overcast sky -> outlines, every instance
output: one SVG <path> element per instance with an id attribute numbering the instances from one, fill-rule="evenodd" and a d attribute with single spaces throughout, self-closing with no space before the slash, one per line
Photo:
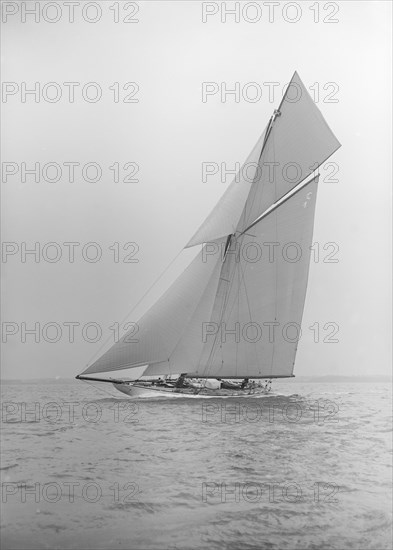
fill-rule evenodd
<path id="1" fill-rule="evenodd" d="M 269 7 L 260 2 L 240 12 L 239 21 L 221 11 L 221 3 L 177 2 L 138 2 L 138 12 L 132 3 L 96 2 L 82 14 L 83 2 L 75 4 L 74 22 L 70 22 L 70 8 L 59 2 L 57 11 L 40 1 L 39 22 L 23 11 L 35 2 L 3 2 L 3 80 L 7 83 L 2 105 L 3 117 L 2 163 L 8 174 L 2 181 L 3 298 L 2 303 L 3 339 L 2 377 L 9 378 L 72 377 L 81 372 L 111 334 L 109 327 L 122 319 L 192 236 L 231 181 L 222 182 L 219 174 L 202 182 L 202 162 L 226 162 L 229 168 L 245 160 L 281 99 L 283 89 L 296 69 L 343 147 L 330 160 L 338 165 L 337 182 L 327 181 L 333 166 L 322 167 L 316 212 L 314 241 L 320 244 L 320 262 L 312 261 L 301 339 L 295 367 L 295 375 L 357 374 L 390 374 L 391 237 L 390 232 L 391 176 L 391 33 L 391 2 L 360 1 L 320 2 L 318 13 L 313 2 L 298 2 L 301 9 L 282 1 L 269 19 Z M 322 341 L 327 321 L 339 325 L 338 343 L 315 343 L 309 326 L 319 323 Z M 152 302 L 187 262 L 189 256 L 180 258 L 138 312 Z M 90 321 L 99 324 L 104 334 L 96 344 L 83 341 L 82 327 Z M 100 182 L 84 181 L 81 168 L 90 161 L 103 169 Z M 103 258 L 94 263 L 83 258 L 82 249 L 89 242 L 97 243 Z M 45 324 L 56 323 L 63 328 L 57 343 L 45 342 Z M 329 241 L 339 245 L 338 264 L 322 261 L 332 249 L 322 250 Z M 114 182 L 117 161 L 122 179 L 138 164 L 137 182 Z M 232 94 L 221 100 L 222 82 L 230 89 L 240 83 L 240 100 L 236 102 Z M 21 178 L 22 162 L 29 168 L 39 162 L 39 182 L 31 175 Z M 203 82 L 217 83 L 219 92 L 202 100 Z M 137 242 L 136 263 L 121 261 L 134 250 L 122 248 L 128 242 Z M 49 182 L 55 168 L 42 169 L 49 162 L 62 166 L 61 180 Z M 38 344 L 30 334 L 23 343 L 24 322 L 28 329 L 39 323 Z M 29 248 L 40 246 L 38 263 L 31 254 L 23 261 L 23 243 Z M 57 251 L 44 245 L 55 241 L 62 256 L 55 264 L 47 260 Z M 80 163 L 71 182 L 66 162 Z M 77 243 L 74 262 L 69 262 L 69 242 Z M 69 101 L 69 82 L 76 82 L 74 103 Z M 72 343 L 66 323 L 78 323 Z M 23 94 L 39 82 L 39 96 Z M 270 102 L 268 82 L 279 83 Z M 263 92 L 259 101 L 252 101 L 258 88 Z M 113 260 L 119 242 L 120 262 Z M 94 180 L 93 166 L 84 175 Z M 95 257 L 92 246 L 83 253 Z M 137 310 L 128 319 L 137 321 Z M 93 101 L 98 89 L 102 99 Z M 60 91 L 59 101 L 51 102 Z M 126 23 L 123 18 L 139 21 Z"/>

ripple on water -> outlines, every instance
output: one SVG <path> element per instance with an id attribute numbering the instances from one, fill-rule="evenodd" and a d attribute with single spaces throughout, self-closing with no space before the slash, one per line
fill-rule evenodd
<path id="1" fill-rule="evenodd" d="M 82 386 L 13 386 L 6 400 L 46 403 L 45 395 L 57 402 L 97 403 L 104 413 L 96 424 L 79 417 L 72 423 L 64 419 L 58 424 L 12 421 L 3 424 L 2 474 L 16 484 L 19 493 L 9 496 L 3 506 L 7 515 L 5 527 L 9 541 L 18 536 L 35 548 L 130 548 L 130 540 L 136 549 L 159 550 L 172 546 L 178 549 L 262 550 L 335 549 L 358 550 L 391 548 L 389 512 L 391 505 L 389 490 L 391 482 L 391 410 L 388 390 L 382 386 L 369 387 L 359 384 L 334 385 L 279 382 L 277 394 L 245 399 L 160 399 L 139 401 L 134 423 L 126 422 L 120 409 L 116 422 L 111 406 L 123 403 L 128 407 L 130 400 L 97 397 L 93 389 Z M 62 497 L 58 502 L 36 501 L 28 494 L 22 506 L 20 489 L 34 490 L 36 483 L 56 482 L 62 487 Z M 314 417 L 312 406 L 318 401 L 338 404 L 335 424 Z M 98 484 L 102 494 L 97 502 L 90 502 L 81 494 L 84 484 Z M 268 416 L 252 416 L 252 407 L 269 408 L 287 411 L 287 416 L 280 414 L 270 422 Z M 220 414 L 225 402 L 229 408 L 246 405 L 249 415 L 240 415 L 236 419 Z M 300 497 L 292 502 L 282 489 L 285 484 L 301 491 Z M 63 499 L 69 483 L 77 483 L 73 503 Z M 296 403 L 304 413 L 299 422 L 289 422 Z M 269 495 L 269 486 L 280 485 L 271 502 Z M 138 497 L 130 501 L 130 487 L 137 486 Z M 204 422 L 205 403 L 211 404 L 210 415 Z M 339 489 L 332 495 L 337 502 L 329 502 L 333 486 Z M 10 544 L 9 548 L 21 548 L 27 545 Z M 264 485 L 264 492 L 258 492 L 258 484 Z"/>

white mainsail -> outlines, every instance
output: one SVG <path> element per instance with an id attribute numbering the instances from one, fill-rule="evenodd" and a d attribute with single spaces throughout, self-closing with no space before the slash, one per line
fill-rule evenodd
<path id="1" fill-rule="evenodd" d="M 199 377 L 246 378 L 292 376 L 306 294 L 317 190 L 318 176 L 291 192 L 340 146 L 299 78 L 295 72 L 281 104 L 247 160 L 255 171 L 230 185 L 227 191 L 186 247 L 208 242 L 183 273 L 138 322 L 138 332 L 130 331 L 81 374 L 90 374 L 120 370 L 147 365 L 145 376 L 184 373 Z M 273 204 L 273 210 L 259 219 Z"/>
<path id="2" fill-rule="evenodd" d="M 202 355 L 193 373 L 200 377 L 210 376 L 228 378 L 292 376 L 298 342 L 307 286 L 318 178 L 318 176 L 280 206 L 231 243 L 233 253 L 227 262 L 227 273 L 225 279 L 220 281 L 221 288 L 216 302 L 211 323 L 206 326 L 204 338 L 206 342 Z"/>

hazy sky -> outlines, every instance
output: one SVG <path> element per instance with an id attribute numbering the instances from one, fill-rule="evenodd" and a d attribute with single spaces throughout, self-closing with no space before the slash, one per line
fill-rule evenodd
<path id="1" fill-rule="evenodd" d="M 221 3 L 182 2 L 138 2 L 138 13 L 131 2 L 93 2 L 83 14 L 83 1 L 75 4 L 74 22 L 70 22 L 69 6 L 60 1 L 57 12 L 40 1 L 39 22 L 23 11 L 34 7 L 35 2 L 3 2 L 3 79 L 7 94 L 3 96 L 3 132 L 2 157 L 4 170 L 18 172 L 2 179 L 3 298 L 2 303 L 3 341 L 2 374 L 3 378 L 70 377 L 80 373 L 112 333 L 108 327 L 121 320 L 194 233 L 229 184 L 230 176 L 223 184 L 219 174 L 202 182 L 202 162 L 226 162 L 229 167 L 244 161 L 282 97 L 282 90 L 296 69 L 343 146 L 330 160 L 338 165 L 337 182 L 326 181 L 332 167 L 322 168 L 317 203 L 314 242 L 320 243 L 320 262 L 312 262 L 303 324 L 304 333 L 299 346 L 295 370 L 296 375 L 357 374 L 386 374 L 390 373 L 391 241 L 390 233 L 391 165 L 391 2 L 361 1 L 319 2 L 319 14 L 314 2 L 280 3 L 270 22 L 268 7 L 262 3 L 241 3 L 240 21 L 221 11 Z M 325 322 L 339 324 L 338 343 L 315 343 L 309 326 L 319 323 L 323 340 Z M 229 94 L 223 102 L 218 92 L 202 101 L 202 82 L 216 83 L 219 90 L 240 84 L 240 101 Z M 104 335 L 96 344 L 83 341 L 82 327 L 88 323 L 99 323 Z M 161 281 L 144 307 L 160 294 L 186 260 L 180 257 L 169 277 Z M 321 261 L 329 253 L 322 247 L 331 241 L 339 246 L 338 264 Z M 137 182 L 115 182 L 116 162 L 122 179 L 138 164 Z M 63 330 L 57 342 L 44 341 L 55 337 L 52 330 L 45 335 L 46 323 L 57 323 Z M 137 242 L 136 264 L 121 261 L 134 250 L 122 248 L 128 242 Z M 32 175 L 20 176 L 25 163 L 27 169 L 39 162 L 39 182 Z M 94 182 L 95 166 L 88 168 L 83 179 L 82 166 L 96 162 L 103 172 L 100 181 Z M 81 250 L 88 242 L 96 242 L 103 259 L 92 264 L 95 248 Z M 23 258 L 23 247 L 33 248 L 36 242 L 40 244 L 38 263 L 31 254 Z M 45 164 L 56 163 L 62 167 L 61 178 L 56 183 L 54 168 Z M 277 82 L 273 102 L 269 102 L 268 82 Z M 69 262 L 69 242 L 77 243 L 74 262 Z M 39 327 L 38 343 L 23 330 Z M 75 163 L 75 181 L 71 183 L 66 163 Z M 69 342 L 69 323 L 75 323 L 75 342 Z M 38 81 L 39 95 L 23 94 Z M 69 102 L 69 82 L 74 82 L 75 102 Z M 263 96 L 257 101 L 251 101 L 258 86 Z M 56 253 L 62 255 L 58 262 L 47 261 Z M 203 9 L 213 12 L 203 23 Z M 57 249 L 44 246 L 52 241 L 58 243 Z M 123 22 L 124 17 L 140 20 L 134 23 Z M 114 259 L 118 242 L 120 261 Z M 91 102 L 99 90 L 102 98 Z M 49 101 L 61 92 L 58 102 Z M 96 23 L 85 21 L 100 16 Z M 136 311 L 129 320 L 137 321 Z"/>

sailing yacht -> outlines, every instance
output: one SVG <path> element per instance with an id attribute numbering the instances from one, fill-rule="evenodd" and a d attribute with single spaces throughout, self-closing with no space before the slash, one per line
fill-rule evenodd
<path id="1" fill-rule="evenodd" d="M 307 287 L 319 174 L 317 169 L 341 146 L 295 71 L 279 105 L 243 166 L 220 200 L 184 248 L 201 247 L 189 265 L 167 290 L 137 322 L 138 332 L 133 328 L 75 378 L 80 380 L 110 382 L 122 393 L 131 396 L 255 395 L 269 392 L 271 379 L 293 377 Z M 101 378 L 96 375 L 144 366 L 145 370 L 139 380 L 129 381 L 118 378 Z"/>

